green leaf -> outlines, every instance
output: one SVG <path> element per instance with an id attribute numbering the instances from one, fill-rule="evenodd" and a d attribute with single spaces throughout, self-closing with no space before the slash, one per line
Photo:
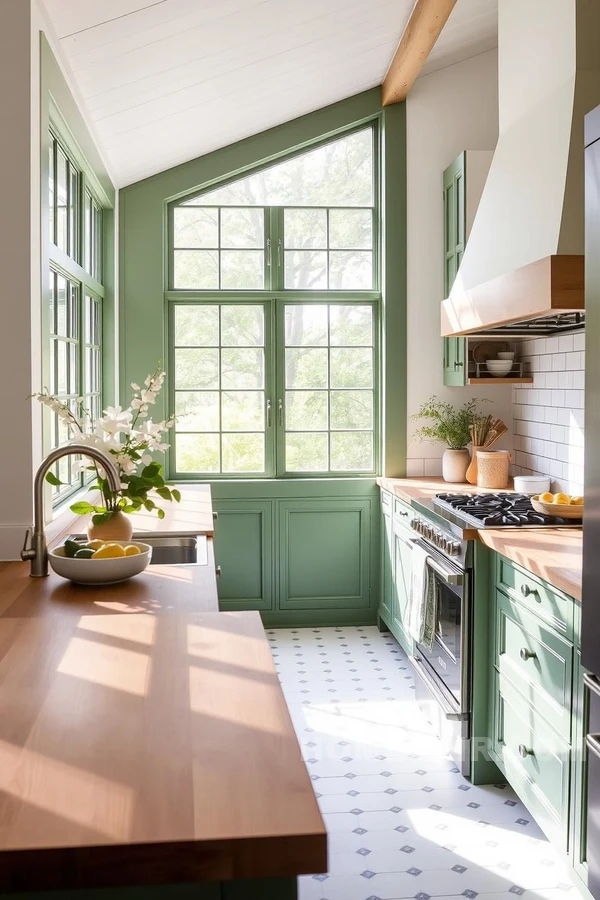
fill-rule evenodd
<path id="1" fill-rule="evenodd" d="M 157 462 L 153 462 L 148 465 L 142 470 L 141 475 L 144 478 L 153 479 L 157 475 L 161 475 L 162 466 Z"/>
<path id="2" fill-rule="evenodd" d="M 91 513 L 95 511 L 95 507 L 86 501 L 79 501 L 71 505 L 70 510 L 79 515 L 83 515 Z"/>
<path id="3" fill-rule="evenodd" d="M 171 500 L 171 492 L 169 488 L 165 486 L 166 487 L 159 487 L 157 490 L 157 494 L 162 498 L 166 500 Z"/>
<path id="4" fill-rule="evenodd" d="M 92 521 L 94 525 L 98 525 L 103 524 L 109 521 L 113 513 L 107 511 L 106 512 L 92 516 Z"/>
<path id="5" fill-rule="evenodd" d="M 172 497 L 176 502 L 180 502 L 181 500 L 181 494 L 179 490 L 177 489 L 172 489 L 171 492 Z"/>
<path id="6" fill-rule="evenodd" d="M 144 506 L 146 510 L 151 511 L 155 508 L 155 504 L 152 500 L 148 499 L 147 498 L 144 502 Z"/>
<path id="7" fill-rule="evenodd" d="M 50 484 L 54 486 L 59 486 L 64 484 L 55 474 L 50 471 L 48 471 L 44 479 Z"/>
<path id="8" fill-rule="evenodd" d="M 160 508 L 157 508 L 157 514 L 159 519 L 164 519 L 166 514 L 164 510 Z"/>

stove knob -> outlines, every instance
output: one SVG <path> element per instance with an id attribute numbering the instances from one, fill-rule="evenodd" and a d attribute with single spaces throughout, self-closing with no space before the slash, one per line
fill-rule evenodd
<path id="1" fill-rule="evenodd" d="M 438 530 L 436 530 L 435 533 L 434 539 L 435 545 L 438 547 L 442 547 L 443 537 L 442 533 Z"/>
<path id="2" fill-rule="evenodd" d="M 461 546 L 459 542 L 453 541 L 450 545 L 449 551 L 452 556 L 458 555 L 460 552 Z"/>

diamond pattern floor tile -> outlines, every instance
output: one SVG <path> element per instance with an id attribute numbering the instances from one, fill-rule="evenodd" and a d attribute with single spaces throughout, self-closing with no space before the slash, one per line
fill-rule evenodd
<path id="1" fill-rule="evenodd" d="M 568 871 L 529 813 L 508 786 L 473 786 L 461 776 L 452 760 L 444 754 L 441 745 L 416 703 L 410 662 L 390 634 L 366 627 L 269 630 L 268 636 L 279 678 L 329 834 L 329 872 L 299 878 L 299 900 L 477 900 L 581 900 L 569 880 Z"/>

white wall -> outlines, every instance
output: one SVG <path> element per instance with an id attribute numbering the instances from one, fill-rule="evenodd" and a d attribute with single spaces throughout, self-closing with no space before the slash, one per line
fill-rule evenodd
<path id="1" fill-rule="evenodd" d="M 492 150 L 495 146 L 498 134 L 497 52 L 492 50 L 418 79 L 407 100 L 407 265 L 408 330 L 407 351 L 408 389 L 408 415 L 415 413 L 421 403 L 434 394 L 458 405 L 475 396 L 492 400 L 489 411 L 503 419 L 510 428 L 512 423 L 511 390 L 508 386 L 489 386 L 474 388 L 444 388 L 442 381 L 442 347 L 440 335 L 440 304 L 443 298 L 443 225 L 442 172 L 462 150 Z M 440 474 L 443 446 L 411 443 L 411 436 L 417 425 L 409 421 L 407 475 Z M 509 432 L 501 446 L 512 448 L 512 436 Z"/>

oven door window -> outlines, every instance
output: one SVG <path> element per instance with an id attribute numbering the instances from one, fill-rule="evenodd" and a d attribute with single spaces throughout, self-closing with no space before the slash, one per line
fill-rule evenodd
<path id="1" fill-rule="evenodd" d="M 436 593 L 436 615 L 435 638 L 432 648 L 427 653 L 428 661 L 438 676 L 460 704 L 461 698 L 461 629 L 462 589 L 448 584 L 430 568 L 430 577 L 434 578 Z"/>

